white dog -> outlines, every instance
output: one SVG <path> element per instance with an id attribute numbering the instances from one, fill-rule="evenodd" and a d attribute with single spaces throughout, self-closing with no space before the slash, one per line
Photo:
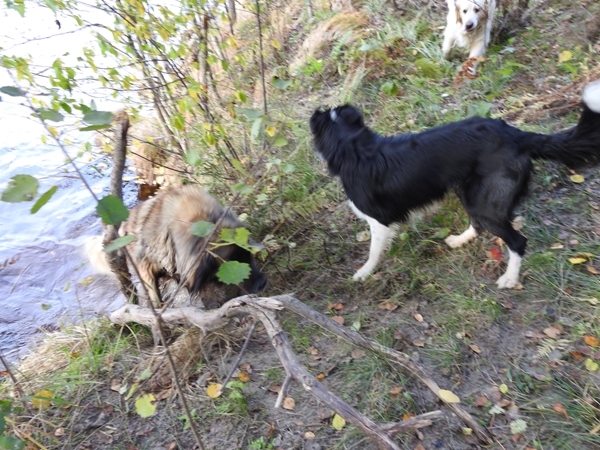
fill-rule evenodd
<path id="1" fill-rule="evenodd" d="M 443 53 L 445 59 L 449 59 L 451 50 L 456 45 L 469 49 L 469 58 L 479 57 L 484 55 L 489 44 L 493 20 L 494 13 L 496 6 L 496 0 L 447 0 L 448 9 L 447 24 L 444 34 Z"/>

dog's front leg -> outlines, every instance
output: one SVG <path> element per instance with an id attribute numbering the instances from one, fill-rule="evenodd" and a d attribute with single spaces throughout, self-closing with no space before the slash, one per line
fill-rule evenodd
<path id="1" fill-rule="evenodd" d="M 443 55 L 444 59 L 449 60 L 452 48 L 455 44 L 454 30 L 452 30 L 449 24 L 446 28 L 444 35 L 444 39 L 442 47 Z"/>
<path id="2" fill-rule="evenodd" d="M 366 216 L 364 217 L 369 224 L 371 233 L 371 239 L 369 257 L 366 263 L 354 274 L 353 279 L 356 281 L 361 281 L 371 274 L 378 264 L 381 258 L 382 253 L 387 249 L 394 235 L 394 228 L 383 225 L 373 218 Z"/>

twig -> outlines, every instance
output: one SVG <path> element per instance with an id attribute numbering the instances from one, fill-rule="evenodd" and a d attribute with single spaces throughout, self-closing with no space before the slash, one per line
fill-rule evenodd
<path id="1" fill-rule="evenodd" d="M 282 385 L 278 394 L 278 397 L 276 401 L 274 406 L 276 409 L 280 407 L 281 407 L 282 404 L 286 393 L 289 388 L 289 386 L 293 380 L 293 376 L 289 373 L 287 373 L 284 381 Z"/>
<path id="2" fill-rule="evenodd" d="M 219 390 L 217 395 L 220 396 L 231 379 L 235 371 L 239 365 L 244 354 L 248 346 L 251 337 L 254 331 L 256 326 L 256 322 L 254 322 L 251 327 L 249 331 L 245 341 L 239 354 L 230 371 L 225 380 L 222 384 Z"/>

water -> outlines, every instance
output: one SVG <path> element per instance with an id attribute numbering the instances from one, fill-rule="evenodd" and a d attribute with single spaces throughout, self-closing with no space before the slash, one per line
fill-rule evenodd
<path id="1" fill-rule="evenodd" d="M 113 282 L 107 278 L 90 279 L 93 275 L 80 251 L 85 238 L 102 233 L 100 221 L 95 214 L 95 202 L 58 147 L 42 143 L 40 138 L 44 131 L 42 125 L 31 118 L 29 110 L 19 104 L 22 99 L 0 94 L 3 100 L 0 104 L 0 192 L 5 189 L 10 178 L 16 174 L 30 174 L 40 181 L 39 193 L 43 193 L 53 185 L 58 185 L 58 190 L 51 200 L 36 214 L 29 214 L 33 202 L 11 203 L 0 202 L 0 354 L 12 361 L 24 355 L 41 330 L 53 330 L 61 325 L 104 314 L 121 306 L 124 300 Z M 86 32 L 70 33 L 77 28 L 75 24 L 59 17 L 62 27 L 59 32 L 53 13 L 45 8 L 31 8 L 32 2 L 26 2 L 28 9 L 24 20 L 14 11 L 0 11 L 0 52 L 9 55 L 31 54 L 37 64 L 48 64 L 60 55 L 65 62 L 74 61 L 84 43 L 92 41 L 92 35 Z M 102 196 L 108 194 L 110 160 L 106 157 L 93 160 L 87 155 L 77 162 L 93 191 Z M 99 109 L 115 110 L 119 105 L 106 100 L 106 92 L 88 84 L 73 95 L 89 100 L 94 96 Z M 67 124 L 58 129 L 75 144 L 67 148 L 70 154 L 76 157 L 82 142 L 93 138 L 92 133 L 79 133 L 72 125 Z M 126 203 L 131 204 L 135 201 L 135 188 L 131 183 L 125 187 Z M 4 70 L 0 68 L 0 86 L 14 85 L 13 81 Z M 33 38 L 49 36 L 58 33 L 68 33 L 51 39 L 42 39 L 21 44 Z M 103 21 L 95 12 L 94 21 Z"/>

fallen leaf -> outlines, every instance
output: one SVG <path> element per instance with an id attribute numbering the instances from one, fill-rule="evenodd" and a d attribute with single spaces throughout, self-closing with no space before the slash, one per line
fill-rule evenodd
<path id="1" fill-rule="evenodd" d="M 440 389 L 438 392 L 438 396 L 444 401 L 447 403 L 460 403 L 460 398 L 455 394 L 452 391 Z"/>
<path id="2" fill-rule="evenodd" d="M 527 423 L 522 419 L 518 419 L 511 422 L 510 423 L 511 433 L 514 434 L 520 434 L 526 431 L 527 429 Z"/>
<path id="3" fill-rule="evenodd" d="M 564 245 L 560 243 L 555 243 L 550 246 L 550 249 L 554 250 L 563 249 L 564 247 Z"/>
<path id="4" fill-rule="evenodd" d="M 502 254 L 501 250 L 495 247 L 490 248 L 490 252 L 491 258 L 497 261 L 501 261 L 502 259 Z"/>
<path id="5" fill-rule="evenodd" d="M 508 392 L 508 386 L 505 384 L 501 384 L 499 387 L 499 391 L 503 394 L 509 393 Z"/>
<path id="6" fill-rule="evenodd" d="M 341 431 L 346 424 L 346 421 L 342 417 L 337 414 L 336 413 L 333 417 L 331 426 L 338 431 Z"/>
<path id="7" fill-rule="evenodd" d="M 481 350 L 476 344 L 472 344 L 468 346 L 472 349 L 471 350 L 478 354 L 482 353 L 481 352 Z"/>
<path id="8" fill-rule="evenodd" d="M 559 328 L 552 326 L 554 327 L 549 327 L 543 330 L 544 334 L 549 337 L 553 339 L 557 339 L 558 335 L 560 334 L 562 330 L 558 329 Z"/>
<path id="9" fill-rule="evenodd" d="M 65 428 L 63 427 L 58 427 L 55 431 L 54 435 L 57 437 L 61 437 L 65 435 Z"/>
<path id="10" fill-rule="evenodd" d="M 31 398 L 31 402 L 35 408 L 40 409 L 44 409 L 49 407 L 51 403 L 51 399 L 53 398 L 53 392 L 46 390 L 41 390 L 34 394 L 35 397 L 41 397 L 39 398 Z"/>
<path id="11" fill-rule="evenodd" d="M 470 428 L 466 428 L 466 427 L 462 429 L 464 435 L 469 436 L 472 434 L 473 430 Z"/>
<path id="12" fill-rule="evenodd" d="M 315 378 L 320 382 L 323 381 L 326 377 L 323 373 L 318 374 Z"/>
<path id="13" fill-rule="evenodd" d="M 281 386 L 279 385 L 272 385 L 267 389 L 271 392 L 274 393 L 279 393 L 281 389 Z"/>
<path id="14" fill-rule="evenodd" d="M 341 303 L 339 302 L 333 305 L 333 309 L 337 311 L 340 311 L 344 309 L 344 305 Z"/>
<path id="15" fill-rule="evenodd" d="M 556 412 L 563 415 L 564 415 L 568 420 L 569 416 L 563 405 L 559 403 L 556 403 L 555 405 L 554 403 L 553 410 Z"/>
<path id="16" fill-rule="evenodd" d="M 238 378 L 241 382 L 246 383 L 247 383 L 251 380 L 250 377 L 249 373 L 245 371 L 240 371 L 238 374 Z"/>
<path id="17" fill-rule="evenodd" d="M 283 401 L 282 407 L 287 410 L 294 410 L 295 408 L 295 401 L 294 399 L 290 397 L 286 397 Z"/>
<path id="18" fill-rule="evenodd" d="M 121 388 L 121 380 L 117 378 L 112 378 L 111 381 L 110 388 L 112 391 L 119 392 Z"/>
<path id="19" fill-rule="evenodd" d="M 177 441 L 175 441 L 168 445 L 167 450 L 176 450 L 178 448 L 178 444 Z"/>
<path id="20" fill-rule="evenodd" d="M 357 233 L 356 238 L 357 242 L 365 242 L 370 240 L 370 235 L 369 231 L 365 231 L 367 230 Z"/>
<path id="21" fill-rule="evenodd" d="M 378 304 L 378 308 L 384 310 L 392 311 L 398 308 L 398 306 L 392 302 L 390 301 L 384 301 Z"/>
<path id="22" fill-rule="evenodd" d="M 599 364 L 588 358 L 585 362 L 585 368 L 592 372 L 598 371 L 599 367 Z"/>
<path id="23" fill-rule="evenodd" d="M 206 388 L 206 392 L 209 397 L 214 399 L 215 398 L 219 397 L 221 395 L 219 392 L 221 388 L 221 384 L 217 383 L 213 383 Z"/>
<path id="24" fill-rule="evenodd" d="M 423 347 L 425 346 L 425 342 L 419 339 L 415 339 L 412 343 L 414 346 L 419 347 Z"/>
<path id="25" fill-rule="evenodd" d="M 415 450 L 426 450 L 424 446 L 423 448 L 423 445 L 419 444 L 417 444 L 414 449 Z"/>
<path id="26" fill-rule="evenodd" d="M 407 420 L 411 418 L 414 417 L 414 414 L 412 413 L 407 413 L 403 415 L 402 420 L 404 420 L 402 421 Z"/>
<path id="27" fill-rule="evenodd" d="M 315 439 L 316 435 L 312 432 L 311 431 L 307 431 L 304 435 L 304 439 Z"/>
<path id="28" fill-rule="evenodd" d="M 584 335 L 584 342 L 588 345 L 593 347 L 596 346 L 600 345 L 600 342 L 596 337 L 588 335 Z"/>
<path id="29" fill-rule="evenodd" d="M 415 320 L 419 322 L 423 322 L 423 316 L 421 314 L 417 313 L 416 312 L 413 316 Z"/>
<path id="30" fill-rule="evenodd" d="M 239 365 L 239 369 L 247 372 L 250 374 L 251 374 L 253 370 L 251 365 L 248 363 L 242 363 Z"/>
<path id="31" fill-rule="evenodd" d="M 588 272 L 594 275 L 599 275 L 600 273 L 600 271 L 593 266 L 589 264 L 585 266 Z"/>
<path id="32" fill-rule="evenodd" d="M 403 387 L 401 386 L 394 386 L 396 387 L 392 387 L 389 392 L 391 396 L 396 396 L 401 392 L 403 391 Z"/>
<path id="33" fill-rule="evenodd" d="M 403 340 L 407 342 L 410 342 L 410 340 L 406 334 L 399 329 L 395 329 L 393 335 L 394 339 L 399 340 Z"/>
<path id="34" fill-rule="evenodd" d="M 340 325 L 343 325 L 344 323 L 344 318 L 341 316 L 333 316 L 332 319 L 334 321 Z"/>
<path id="35" fill-rule="evenodd" d="M 584 182 L 585 180 L 585 179 L 582 175 L 576 174 L 572 175 L 569 176 L 571 177 L 569 177 L 572 182 L 579 184 Z"/>
<path id="36" fill-rule="evenodd" d="M 578 265 L 583 263 L 587 261 L 585 258 L 578 257 L 574 257 L 568 259 L 569 262 L 574 265 Z"/>
<path id="37" fill-rule="evenodd" d="M 352 358 L 357 359 L 364 357 L 366 353 L 362 350 L 357 348 L 358 349 L 354 349 L 351 353 Z"/>
<path id="38" fill-rule="evenodd" d="M 482 407 L 487 405 L 489 401 L 486 396 L 478 396 L 474 404 L 477 407 Z"/>
<path id="39" fill-rule="evenodd" d="M 310 346 L 308 350 L 311 355 L 317 355 L 319 352 L 319 350 L 313 346 Z"/>

